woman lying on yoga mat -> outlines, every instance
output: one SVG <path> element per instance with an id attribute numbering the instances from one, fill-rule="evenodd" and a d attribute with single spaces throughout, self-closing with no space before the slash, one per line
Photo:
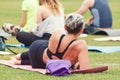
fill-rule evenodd
<path id="1" fill-rule="evenodd" d="M 81 15 L 73 13 L 72 13 L 67 16 L 64 29 L 66 30 L 66 34 L 65 34 L 59 29 L 60 30 L 55 30 L 52 35 L 49 41 L 49 42 L 46 40 L 37 40 L 33 42 L 29 50 L 30 51 L 24 52 L 21 54 L 19 54 L 11 58 L 11 63 L 19 65 L 19 64 L 24 65 L 30 65 L 34 68 L 46 68 L 46 61 L 49 59 L 59 59 L 70 60 L 72 65 L 73 65 L 77 62 L 81 63 L 80 64 L 80 69 L 83 70 L 89 69 L 90 67 L 88 56 L 88 51 L 86 42 L 83 40 L 77 40 L 78 36 L 83 32 L 84 26 L 85 25 L 84 22 L 83 17 Z"/>

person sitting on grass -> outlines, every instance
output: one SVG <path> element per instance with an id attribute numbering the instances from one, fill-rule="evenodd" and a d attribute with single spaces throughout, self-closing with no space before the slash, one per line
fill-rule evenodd
<path id="1" fill-rule="evenodd" d="M 38 0 L 23 0 L 22 4 L 21 8 L 22 6 L 22 14 L 20 15 L 22 15 L 21 19 L 20 24 L 19 26 L 9 23 L 5 23 L 2 25 L 2 29 L 6 32 L 12 35 L 12 36 L 16 36 L 16 35 L 19 31 L 30 32 L 31 32 L 31 31 L 36 25 L 37 16 L 36 15 L 38 7 L 39 7 Z"/>
<path id="2" fill-rule="evenodd" d="M 30 46 L 33 41 L 38 40 L 49 40 L 50 37 L 52 32 L 57 28 L 63 28 L 64 26 L 64 12 L 62 4 L 58 1 L 60 0 L 39 0 L 39 7 L 37 13 L 37 26 L 33 29 L 31 33 L 25 32 L 18 32 L 16 36 L 16 39 L 21 43 L 25 44 L 25 46 Z"/>
<path id="3" fill-rule="evenodd" d="M 107 29 L 111 29 L 112 27 L 112 21 L 113 23 L 112 18 L 112 13 L 110 7 L 108 3 L 108 0 L 83 0 L 83 1 L 80 8 L 75 12 L 82 15 L 83 15 L 89 10 L 91 14 L 90 18 L 88 19 L 86 24 L 84 32 L 88 34 L 92 34 L 97 31 L 100 30 Z"/>

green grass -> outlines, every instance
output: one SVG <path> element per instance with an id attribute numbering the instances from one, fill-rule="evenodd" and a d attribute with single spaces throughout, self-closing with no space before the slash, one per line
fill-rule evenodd
<path id="1" fill-rule="evenodd" d="M 100 66 L 108 64 L 109 66 L 109 70 L 101 73 L 85 74 L 73 74 L 69 76 L 61 77 L 56 77 L 48 75 L 43 75 L 36 72 L 26 71 L 24 70 L 14 69 L 6 66 L 0 65 L 0 80 L 119 80 L 120 78 L 120 65 L 110 65 L 113 64 L 120 64 L 120 53 L 113 53 L 109 54 L 93 52 L 89 52 L 89 56 L 92 68 L 93 67 Z M 1 25 L 6 22 L 12 23 L 18 25 L 20 25 L 19 24 L 21 17 L 21 4 L 22 0 L 0 0 L 0 25 Z M 109 0 L 109 3 L 112 11 L 113 19 L 113 28 L 119 28 L 120 20 L 120 12 L 119 8 L 120 0 Z M 77 10 L 80 6 L 82 0 L 60 0 L 63 4 L 65 11 L 66 14 Z M 115 45 L 115 46 L 120 45 L 120 42 L 114 42 L 110 41 L 106 42 L 101 42 L 93 41 L 93 38 L 98 37 L 104 37 L 102 36 L 98 36 L 90 35 L 87 37 L 82 39 L 86 40 L 87 44 L 90 45 L 110 46 Z M 12 38 L 8 38 L 10 39 L 5 42 L 9 43 L 19 43 L 13 36 Z M 0 59 L 6 59 L 4 60 L 10 59 L 11 56 L 14 56 L 12 55 L 0 55 Z M 27 50 L 25 49 L 11 48 L 15 51 L 19 53 L 20 53 Z M 89 16 L 90 16 L 89 14 L 91 13 L 87 12 L 88 13 L 84 15 L 86 21 Z"/>

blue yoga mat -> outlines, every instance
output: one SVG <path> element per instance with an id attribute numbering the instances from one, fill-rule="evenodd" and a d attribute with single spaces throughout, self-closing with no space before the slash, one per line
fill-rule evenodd
<path id="1" fill-rule="evenodd" d="M 93 51 L 105 53 L 109 53 L 120 52 L 120 46 L 88 46 L 88 51 Z"/>

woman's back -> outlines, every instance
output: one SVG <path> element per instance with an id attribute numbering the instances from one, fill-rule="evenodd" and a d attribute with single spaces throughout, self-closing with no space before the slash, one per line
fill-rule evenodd
<path id="1" fill-rule="evenodd" d="M 80 49 L 80 45 L 84 43 L 83 42 L 82 40 L 70 39 L 70 37 L 65 35 L 62 39 L 60 45 L 59 49 L 58 50 L 59 53 L 56 53 L 57 48 L 60 40 L 61 35 L 65 34 L 61 32 L 63 31 L 59 30 L 56 30 L 51 37 L 49 41 L 48 49 L 54 54 L 61 54 L 64 56 L 62 58 L 64 59 L 65 58 L 66 60 L 67 56 L 65 55 L 69 55 L 68 57 L 70 60 L 70 54 L 71 55 L 74 55 L 72 56 L 71 57 L 75 56 L 79 53 Z M 61 53 L 65 50 L 66 48 L 66 52 L 65 53 Z M 74 59 L 72 63 L 75 63 L 77 59 L 75 61 Z"/>

